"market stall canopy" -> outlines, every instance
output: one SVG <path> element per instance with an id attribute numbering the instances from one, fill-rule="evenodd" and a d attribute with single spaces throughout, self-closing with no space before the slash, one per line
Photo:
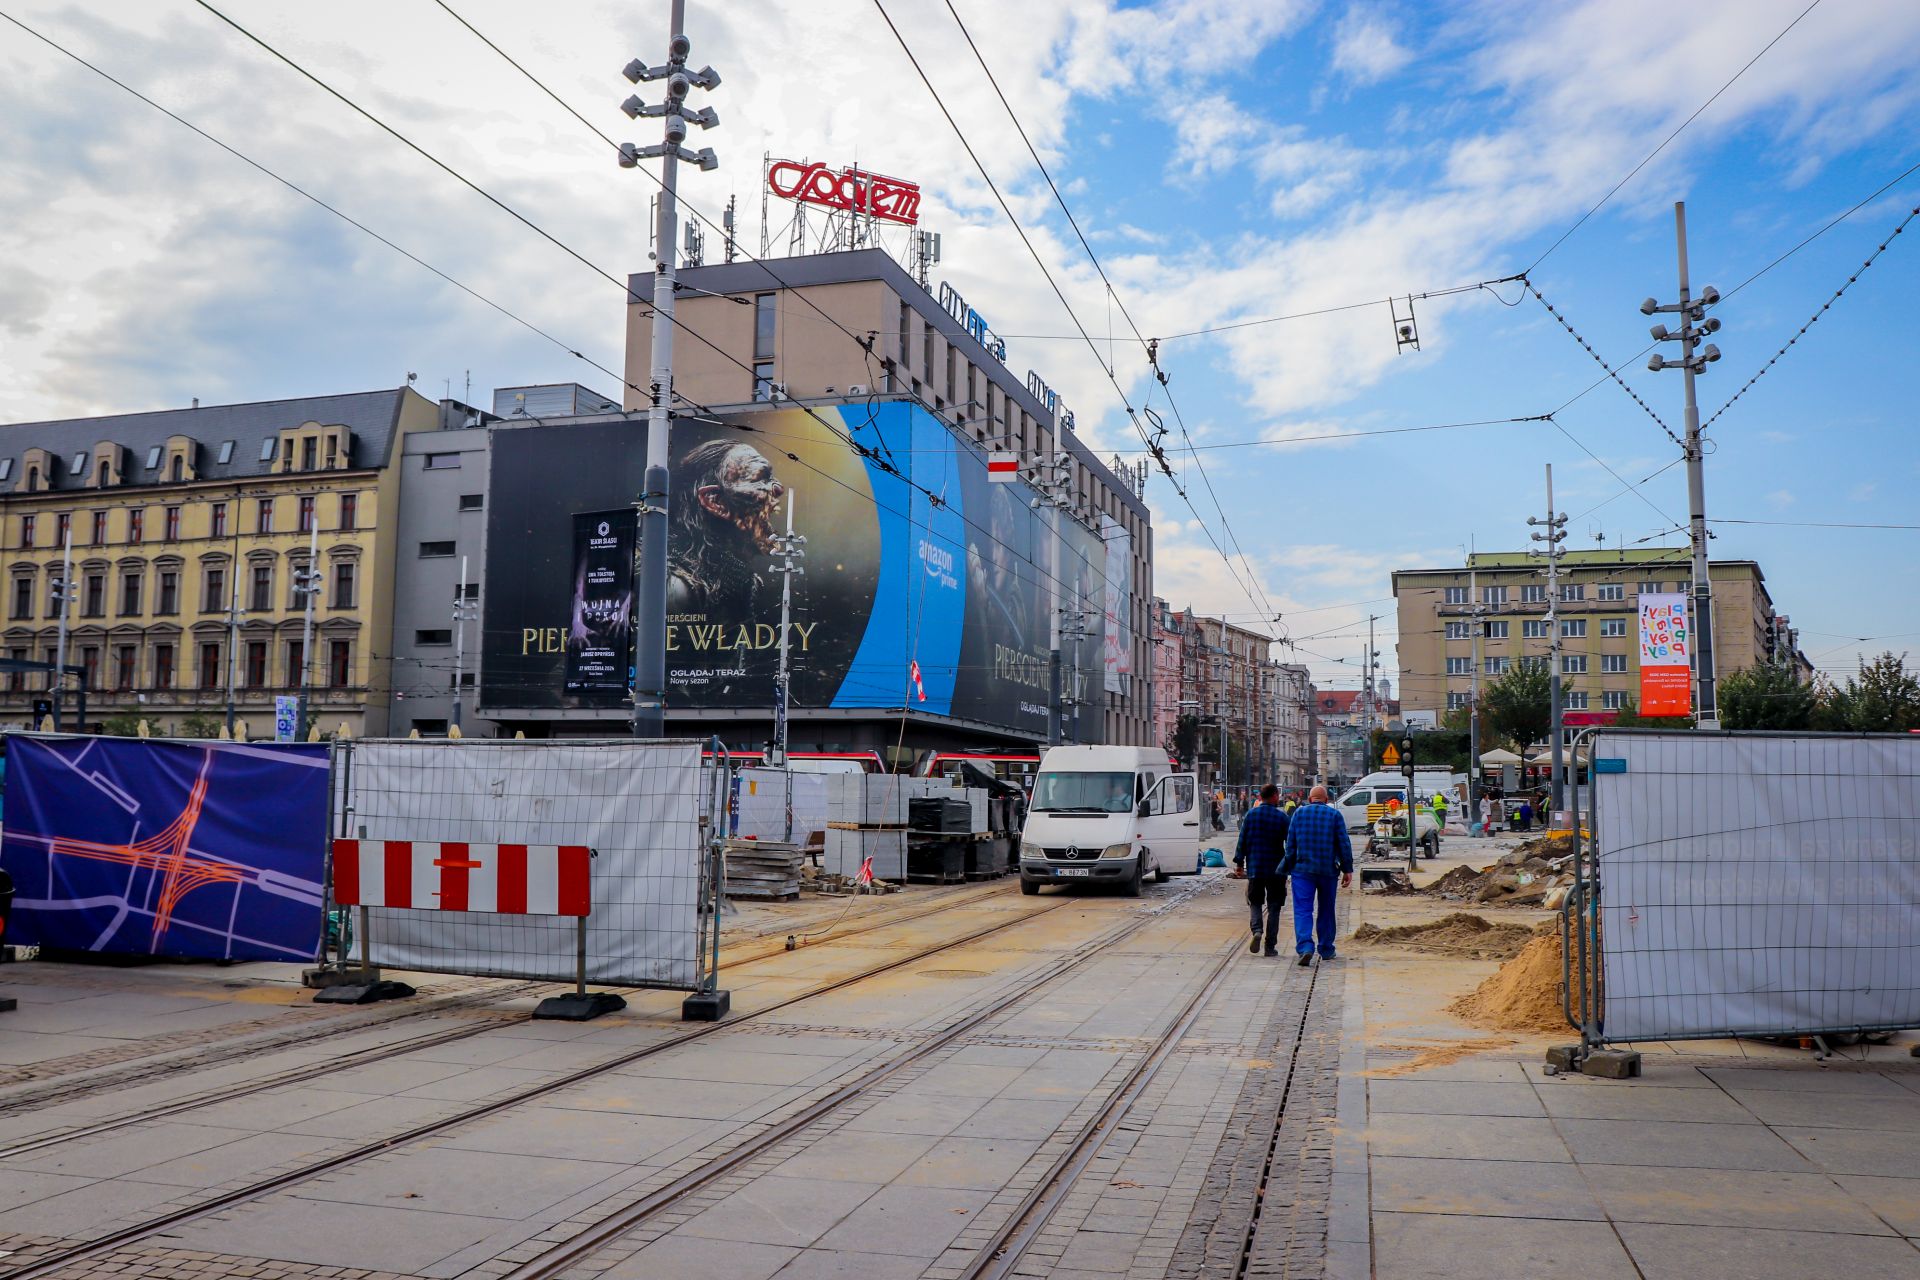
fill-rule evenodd
<path id="1" fill-rule="evenodd" d="M 1482 765 L 1493 766 L 1516 765 L 1522 763 L 1522 757 L 1508 750 L 1496 748 L 1481 754 L 1479 758 Z"/>

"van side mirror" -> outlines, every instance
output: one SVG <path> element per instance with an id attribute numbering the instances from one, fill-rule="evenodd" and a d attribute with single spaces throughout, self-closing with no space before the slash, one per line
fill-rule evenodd
<path id="1" fill-rule="evenodd" d="M 1152 816 L 1151 800 L 1144 799 L 1139 802 L 1136 810 L 1137 816 L 1142 817 Z"/>

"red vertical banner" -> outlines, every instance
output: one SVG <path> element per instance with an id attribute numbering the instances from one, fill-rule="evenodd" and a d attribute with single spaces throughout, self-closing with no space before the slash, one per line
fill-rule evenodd
<path id="1" fill-rule="evenodd" d="M 1640 691 L 1640 714 L 1651 716 L 1687 716 L 1691 714 L 1691 685 L 1692 637 L 1685 594 L 1644 594 L 1639 597 Z"/>

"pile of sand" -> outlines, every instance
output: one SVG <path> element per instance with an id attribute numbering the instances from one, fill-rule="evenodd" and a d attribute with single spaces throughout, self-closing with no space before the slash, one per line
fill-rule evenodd
<path id="1" fill-rule="evenodd" d="M 1472 991 L 1452 1001 L 1447 1010 L 1475 1026 L 1501 1031 L 1549 1033 L 1570 1031 L 1561 1000 L 1563 977 L 1562 950 L 1557 928 L 1550 922 L 1541 926 L 1515 956 Z M 1581 1015 L 1576 1004 L 1575 1017 Z"/>
<path id="2" fill-rule="evenodd" d="M 1370 924 L 1362 924 L 1353 935 L 1354 942 L 1365 945 L 1398 946 L 1420 951 L 1476 959 L 1508 960 L 1520 953 L 1533 936 L 1533 931 L 1524 926 L 1492 923 L 1482 917 L 1468 913 L 1453 913 L 1433 921 L 1382 929 Z"/>

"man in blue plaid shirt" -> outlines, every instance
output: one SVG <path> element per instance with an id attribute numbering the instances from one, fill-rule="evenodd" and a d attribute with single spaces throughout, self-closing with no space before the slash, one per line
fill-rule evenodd
<path id="1" fill-rule="evenodd" d="M 1260 792 L 1261 803 L 1242 817 L 1234 859 L 1234 875 L 1246 877 L 1252 935 L 1249 944 L 1250 953 L 1259 954 L 1264 937 L 1265 956 L 1277 956 L 1277 938 L 1286 897 L 1286 852 L 1289 818 L 1278 802 L 1279 788 L 1269 783 Z"/>
<path id="2" fill-rule="evenodd" d="M 1295 810 L 1286 836 L 1287 867 L 1291 871 L 1298 966 L 1305 967 L 1312 963 L 1317 933 L 1318 953 L 1325 961 L 1335 958 L 1336 906 L 1336 875 L 1341 889 L 1351 885 L 1353 866 L 1351 845 L 1343 816 L 1327 803 L 1330 797 L 1326 786 L 1315 786 L 1309 794 L 1309 803 Z"/>

